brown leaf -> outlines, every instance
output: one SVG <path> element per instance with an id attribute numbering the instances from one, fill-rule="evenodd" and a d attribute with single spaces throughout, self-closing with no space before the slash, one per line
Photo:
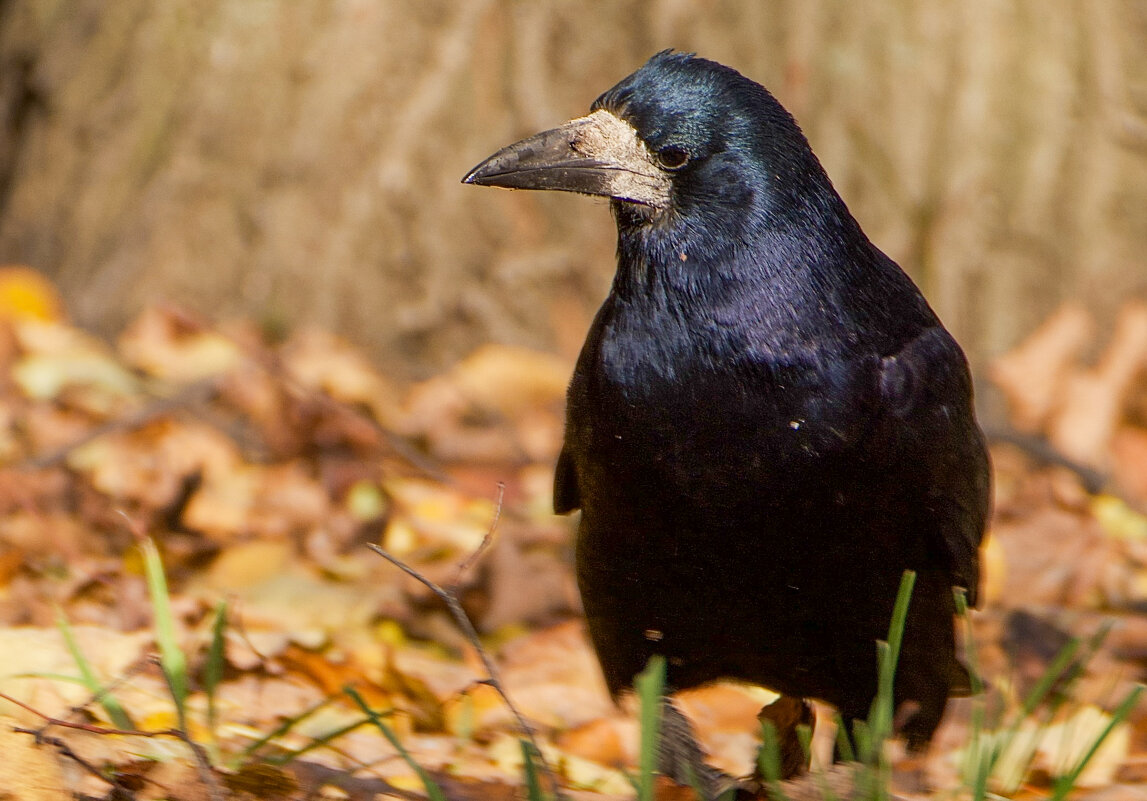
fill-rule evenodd
<path id="1" fill-rule="evenodd" d="M 1049 419 L 1060 398 L 1063 387 L 1083 348 L 1092 335 L 1093 322 L 1088 312 L 1079 305 L 1065 304 L 1019 345 L 999 358 L 990 366 L 989 373 L 993 381 L 1002 391 L 1009 405 L 1012 423 L 1021 431 L 1038 433 Z"/>
<path id="2" fill-rule="evenodd" d="M 655 777 L 654 794 L 655 801 L 696 801 L 697 794 L 692 787 L 679 784 L 669 777 L 660 774 Z"/>
<path id="3" fill-rule="evenodd" d="M 288 375 L 301 386 L 313 390 L 318 390 L 343 403 L 362 406 L 371 410 L 376 420 L 385 427 L 393 429 L 399 416 L 397 410 L 397 395 L 389 383 L 363 354 L 341 338 L 316 328 L 305 328 L 295 332 L 280 353 Z"/>
<path id="4" fill-rule="evenodd" d="M 7 797 L 24 801 L 69 801 L 73 797 L 65 781 L 59 759 L 50 746 L 38 744 L 33 736 L 13 731 L 13 726 L 24 725 L 13 718 L 0 715 L 0 754 L 4 755 L 0 762 L 0 786 Z"/>
<path id="5" fill-rule="evenodd" d="M 583 621 L 578 620 L 563 623 L 523 635 L 506 644 L 501 651 L 503 679 L 523 713 L 532 719 L 560 728 L 568 728 L 592 719 L 610 714 L 614 709 L 586 634 Z"/>
<path id="6" fill-rule="evenodd" d="M 130 501 L 150 510 L 166 510 L 183 494 L 186 481 L 200 474 L 213 476 L 234 470 L 240 458 L 234 444 L 212 427 L 200 422 L 177 422 L 168 418 L 159 418 L 138 429 L 107 434 L 73 450 L 67 460 L 69 466 L 85 475 L 95 489 L 118 501 Z"/>
<path id="7" fill-rule="evenodd" d="M 478 621 L 483 631 L 494 631 L 508 625 L 521 624 L 546 625 L 581 610 L 569 557 L 556 548 L 531 542 L 529 536 L 533 528 L 521 526 L 517 521 L 503 519 L 499 534 L 485 559 L 481 573 L 486 596 Z"/>
<path id="8" fill-rule="evenodd" d="M 242 352 L 232 339 L 212 329 L 207 322 L 173 306 L 152 306 L 139 315 L 119 337 L 118 348 L 125 362 L 135 368 L 164 379 L 179 383 L 188 383 L 227 372 L 235 368 L 242 359 Z"/>
<path id="9" fill-rule="evenodd" d="M 272 764 L 260 762 L 253 762 L 242 765 L 237 771 L 222 775 L 222 781 L 226 788 L 238 796 L 267 801 L 276 801 L 280 799 L 290 799 L 298 788 L 298 783 L 293 775 Z"/>
<path id="10" fill-rule="evenodd" d="M 778 699 L 777 694 L 759 687 L 735 682 L 720 682 L 680 692 L 676 696 L 677 703 L 693 724 L 699 742 L 712 765 L 731 775 L 747 775 L 753 772 L 760 743 L 760 727 L 758 715 L 762 708 Z"/>
<path id="11" fill-rule="evenodd" d="M 322 522 L 329 512 L 331 500 L 321 485 L 314 479 L 300 460 L 286 463 L 269 465 L 237 464 L 204 471 L 202 483 L 189 500 L 182 519 L 187 526 L 203 532 L 221 545 L 242 537 L 284 538 L 296 534 L 303 534 Z"/>
<path id="12" fill-rule="evenodd" d="M 1111 441 L 1111 459 L 1112 471 L 1116 484 L 1130 496 L 1143 503 L 1147 503 L 1147 429 L 1135 426 L 1124 425 L 1116 431 Z"/>
<path id="13" fill-rule="evenodd" d="M 406 398 L 400 430 L 407 435 L 425 438 L 434 454 L 443 459 L 513 461 L 524 457 L 535 460 L 549 460 L 555 457 L 561 442 L 562 424 L 556 411 L 563 402 L 571 368 L 564 359 L 524 348 L 485 344 L 448 372 L 413 387 Z"/>
<path id="14" fill-rule="evenodd" d="M 1133 303 L 1124 306 L 1120 311 L 1112 338 L 1095 368 L 1073 375 L 1066 384 L 1061 405 L 1053 415 L 1049 428 L 1049 439 L 1062 453 L 1085 464 L 1099 466 L 1106 466 L 1109 446 L 1116 428 L 1122 420 L 1124 403 L 1138 373 L 1147 365 L 1147 304 Z"/>
<path id="15" fill-rule="evenodd" d="M 636 720 L 629 716 L 614 715 L 597 718 L 560 734 L 557 739 L 557 744 L 562 750 L 600 764 L 618 767 L 635 763 L 637 756 L 638 729 Z"/>

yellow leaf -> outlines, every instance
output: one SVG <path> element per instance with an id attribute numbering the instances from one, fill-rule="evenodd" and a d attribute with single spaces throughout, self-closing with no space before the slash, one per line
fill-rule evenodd
<path id="1" fill-rule="evenodd" d="M 41 273 L 28 267 L 12 265 L 0 267 L 0 319 L 21 320 L 59 321 L 63 316 L 63 303 L 54 285 Z"/>
<path id="2" fill-rule="evenodd" d="M 468 554 L 474 551 L 484 539 L 494 514 L 494 504 L 490 499 L 469 497 L 451 488 L 438 483 L 424 480 L 395 478 L 384 482 L 384 489 L 393 502 L 396 512 L 383 537 L 387 549 L 400 556 L 418 547 L 443 548 Z"/>
<path id="3" fill-rule="evenodd" d="M 1109 495 L 1098 495 L 1091 500 L 1091 512 L 1107 534 L 1117 539 L 1142 541 L 1147 539 L 1147 517 L 1130 508 L 1122 499 Z"/>
<path id="4" fill-rule="evenodd" d="M 364 479 L 354 483 L 346 494 L 345 505 L 351 516 L 357 521 L 366 522 L 376 520 L 382 516 L 386 509 L 386 499 L 377 483 Z"/>

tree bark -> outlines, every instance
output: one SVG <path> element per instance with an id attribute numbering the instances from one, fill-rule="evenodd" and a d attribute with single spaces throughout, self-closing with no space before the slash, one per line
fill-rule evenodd
<path id="1" fill-rule="evenodd" d="M 468 168 L 502 144 L 585 112 L 593 98 L 664 46 L 690 50 L 729 64 L 768 86 L 797 116 L 833 179 L 870 236 L 915 276 L 943 318 L 979 361 L 1008 347 L 1066 297 L 1083 300 L 1106 314 L 1122 297 L 1147 291 L 1147 8 L 1145 0 L 851 3 L 844 0 L 623 0 L 485 0 L 400 2 L 396 0 L 202 0 L 158 3 L 142 0 L 0 0 L 0 262 L 28 263 L 56 279 L 78 321 L 110 334 L 147 303 L 165 298 L 216 315 L 255 315 L 271 326 L 319 323 L 366 345 L 389 367 L 407 375 L 438 369 L 483 340 L 569 347 L 609 285 L 614 234 L 605 203 L 545 193 L 484 192 L 457 183 Z"/>

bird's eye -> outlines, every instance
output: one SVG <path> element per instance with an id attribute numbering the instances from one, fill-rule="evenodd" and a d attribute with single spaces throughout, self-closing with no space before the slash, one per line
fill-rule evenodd
<path id="1" fill-rule="evenodd" d="M 689 153 L 681 147 L 671 145 L 662 148 L 657 151 L 658 159 L 662 167 L 668 170 L 677 170 L 685 166 L 689 160 Z"/>

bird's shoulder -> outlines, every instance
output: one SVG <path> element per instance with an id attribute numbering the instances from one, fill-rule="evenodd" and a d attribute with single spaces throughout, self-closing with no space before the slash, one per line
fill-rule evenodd
<path id="1" fill-rule="evenodd" d="M 879 390 L 882 402 L 890 413 L 902 418 L 923 412 L 950 411 L 949 404 L 971 403 L 971 378 L 964 354 L 950 334 L 939 324 L 922 330 L 895 349 L 883 355 L 876 366 Z"/>
<path id="2" fill-rule="evenodd" d="M 990 506 L 990 465 L 985 440 L 975 419 L 971 376 L 963 352 L 945 328 L 937 326 L 924 331 L 879 361 L 878 382 L 883 418 L 880 424 L 873 426 L 875 449 L 886 459 L 911 467 L 911 473 L 903 472 L 904 481 L 917 483 L 938 546 L 945 557 L 953 583 L 966 589 L 970 604 L 976 604 L 979 580 L 978 549 L 982 541 Z"/>

